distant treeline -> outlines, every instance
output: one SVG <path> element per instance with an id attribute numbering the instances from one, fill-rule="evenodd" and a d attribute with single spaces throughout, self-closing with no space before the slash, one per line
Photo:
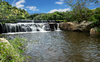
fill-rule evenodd
<path id="1" fill-rule="evenodd" d="M 53 13 L 42 13 L 40 14 L 36 13 L 31 15 L 30 16 L 28 12 L 23 9 L 18 9 L 18 8 L 14 6 L 13 8 L 12 5 L 11 5 L 7 2 L 6 1 L 2 1 L 1 3 L 0 1 L 0 19 L 5 19 L 9 20 L 5 22 L 7 23 L 8 22 L 15 22 L 17 18 L 18 19 L 24 19 L 39 20 L 53 20 L 66 22 L 71 21 L 76 21 L 80 22 L 85 20 L 88 21 L 100 21 L 100 7 L 99 7 L 95 9 L 90 9 L 85 7 L 78 11 L 78 10 L 74 8 L 70 11 L 62 12 L 57 12 L 57 11 Z"/>
<path id="2" fill-rule="evenodd" d="M 85 21 L 83 20 L 90 21 L 100 21 L 100 7 L 98 7 L 98 8 L 90 10 L 91 9 L 87 8 L 82 9 L 81 13 L 77 11 L 77 12 L 76 14 L 75 10 L 68 11 L 64 12 L 60 12 L 48 13 L 44 13 L 38 14 L 38 13 L 31 15 L 28 17 L 27 16 L 28 19 L 37 20 L 55 20 L 67 22 L 70 21 Z"/>

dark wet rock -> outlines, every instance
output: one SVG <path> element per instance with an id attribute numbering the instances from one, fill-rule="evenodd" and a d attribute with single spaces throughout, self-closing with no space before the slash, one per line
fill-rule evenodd
<path id="1" fill-rule="evenodd" d="M 2 24 L 0 24 L 0 33 L 2 33 Z"/>
<path id="2" fill-rule="evenodd" d="M 26 30 L 24 26 L 21 27 L 21 32 L 26 32 Z"/>
<path id="3" fill-rule="evenodd" d="M 38 28 L 37 31 L 40 31 Z"/>
<path id="4" fill-rule="evenodd" d="M 17 28 L 14 26 L 12 26 L 11 29 L 12 32 L 16 32 L 15 29 Z"/>
<path id="5" fill-rule="evenodd" d="M 53 31 L 57 29 L 57 23 L 49 23 L 51 31 Z"/>
<path id="6" fill-rule="evenodd" d="M 29 32 L 33 30 L 29 27 L 27 27 L 27 31 Z"/>

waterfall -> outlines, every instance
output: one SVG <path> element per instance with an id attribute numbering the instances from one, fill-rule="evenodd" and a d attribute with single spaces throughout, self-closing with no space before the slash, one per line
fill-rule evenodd
<path id="1" fill-rule="evenodd" d="M 7 23 L 2 27 L 6 29 L 1 30 L 3 31 L 3 33 L 16 32 L 28 32 L 41 31 L 50 31 L 50 28 L 48 23 Z"/>
<path id="2" fill-rule="evenodd" d="M 32 20 L 32 23 L 34 23 L 34 20 Z"/>
<path id="3" fill-rule="evenodd" d="M 59 23 L 57 23 L 57 31 L 61 31 L 59 27 Z"/>
<path id="4" fill-rule="evenodd" d="M 34 32 L 38 31 L 42 32 L 47 31 L 54 31 L 52 30 L 56 31 L 60 31 L 59 24 L 60 23 L 54 24 L 50 23 L 52 24 L 48 23 L 35 23 L 31 22 L 33 23 L 10 23 L 2 24 L 0 25 L 2 30 L 0 32 L 5 33 L 19 32 Z"/>
<path id="5" fill-rule="evenodd" d="M 56 29 L 55 24 L 54 26 L 54 32 Z"/>

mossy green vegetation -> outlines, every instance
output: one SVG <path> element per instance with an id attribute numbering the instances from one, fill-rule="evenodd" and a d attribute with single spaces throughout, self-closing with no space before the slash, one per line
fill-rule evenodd
<path id="1" fill-rule="evenodd" d="M 18 8 L 14 6 L 13 8 L 12 5 L 11 6 L 8 2 L 4 1 L 1 1 L 0 4 L 0 20 L 4 20 L 2 21 L 4 22 L 0 21 L 0 22 L 4 23 L 12 23 L 16 22 L 17 19 L 27 19 L 25 18 L 29 16 L 29 13 L 23 9 L 20 8 L 19 10 Z"/>
<path id="2" fill-rule="evenodd" d="M 19 38 L 19 37 L 15 38 L 14 40 L 9 40 L 9 43 L 6 43 L 6 42 L 0 42 L 0 62 L 24 62 L 26 58 L 22 55 L 23 51 L 25 51 L 24 45 L 25 46 L 25 42 L 27 41 L 25 39 Z M 2 41 L 0 40 L 0 41 Z M 10 43 L 10 44 L 9 44 Z"/>

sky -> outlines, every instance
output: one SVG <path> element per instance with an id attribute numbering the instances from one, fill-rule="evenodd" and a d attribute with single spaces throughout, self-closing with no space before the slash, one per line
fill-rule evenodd
<path id="1" fill-rule="evenodd" d="M 36 13 L 52 13 L 56 11 L 60 12 L 64 12 L 69 11 L 72 9 L 68 6 L 67 5 L 64 0 L 2 0 L 5 1 L 9 2 L 12 6 L 16 6 L 18 8 L 24 9 L 29 13 L 31 14 Z M 100 4 L 96 5 L 93 5 L 91 2 L 91 5 L 87 8 L 92 9 L 96 9 L 94 8 L 100 7 Z"/>

